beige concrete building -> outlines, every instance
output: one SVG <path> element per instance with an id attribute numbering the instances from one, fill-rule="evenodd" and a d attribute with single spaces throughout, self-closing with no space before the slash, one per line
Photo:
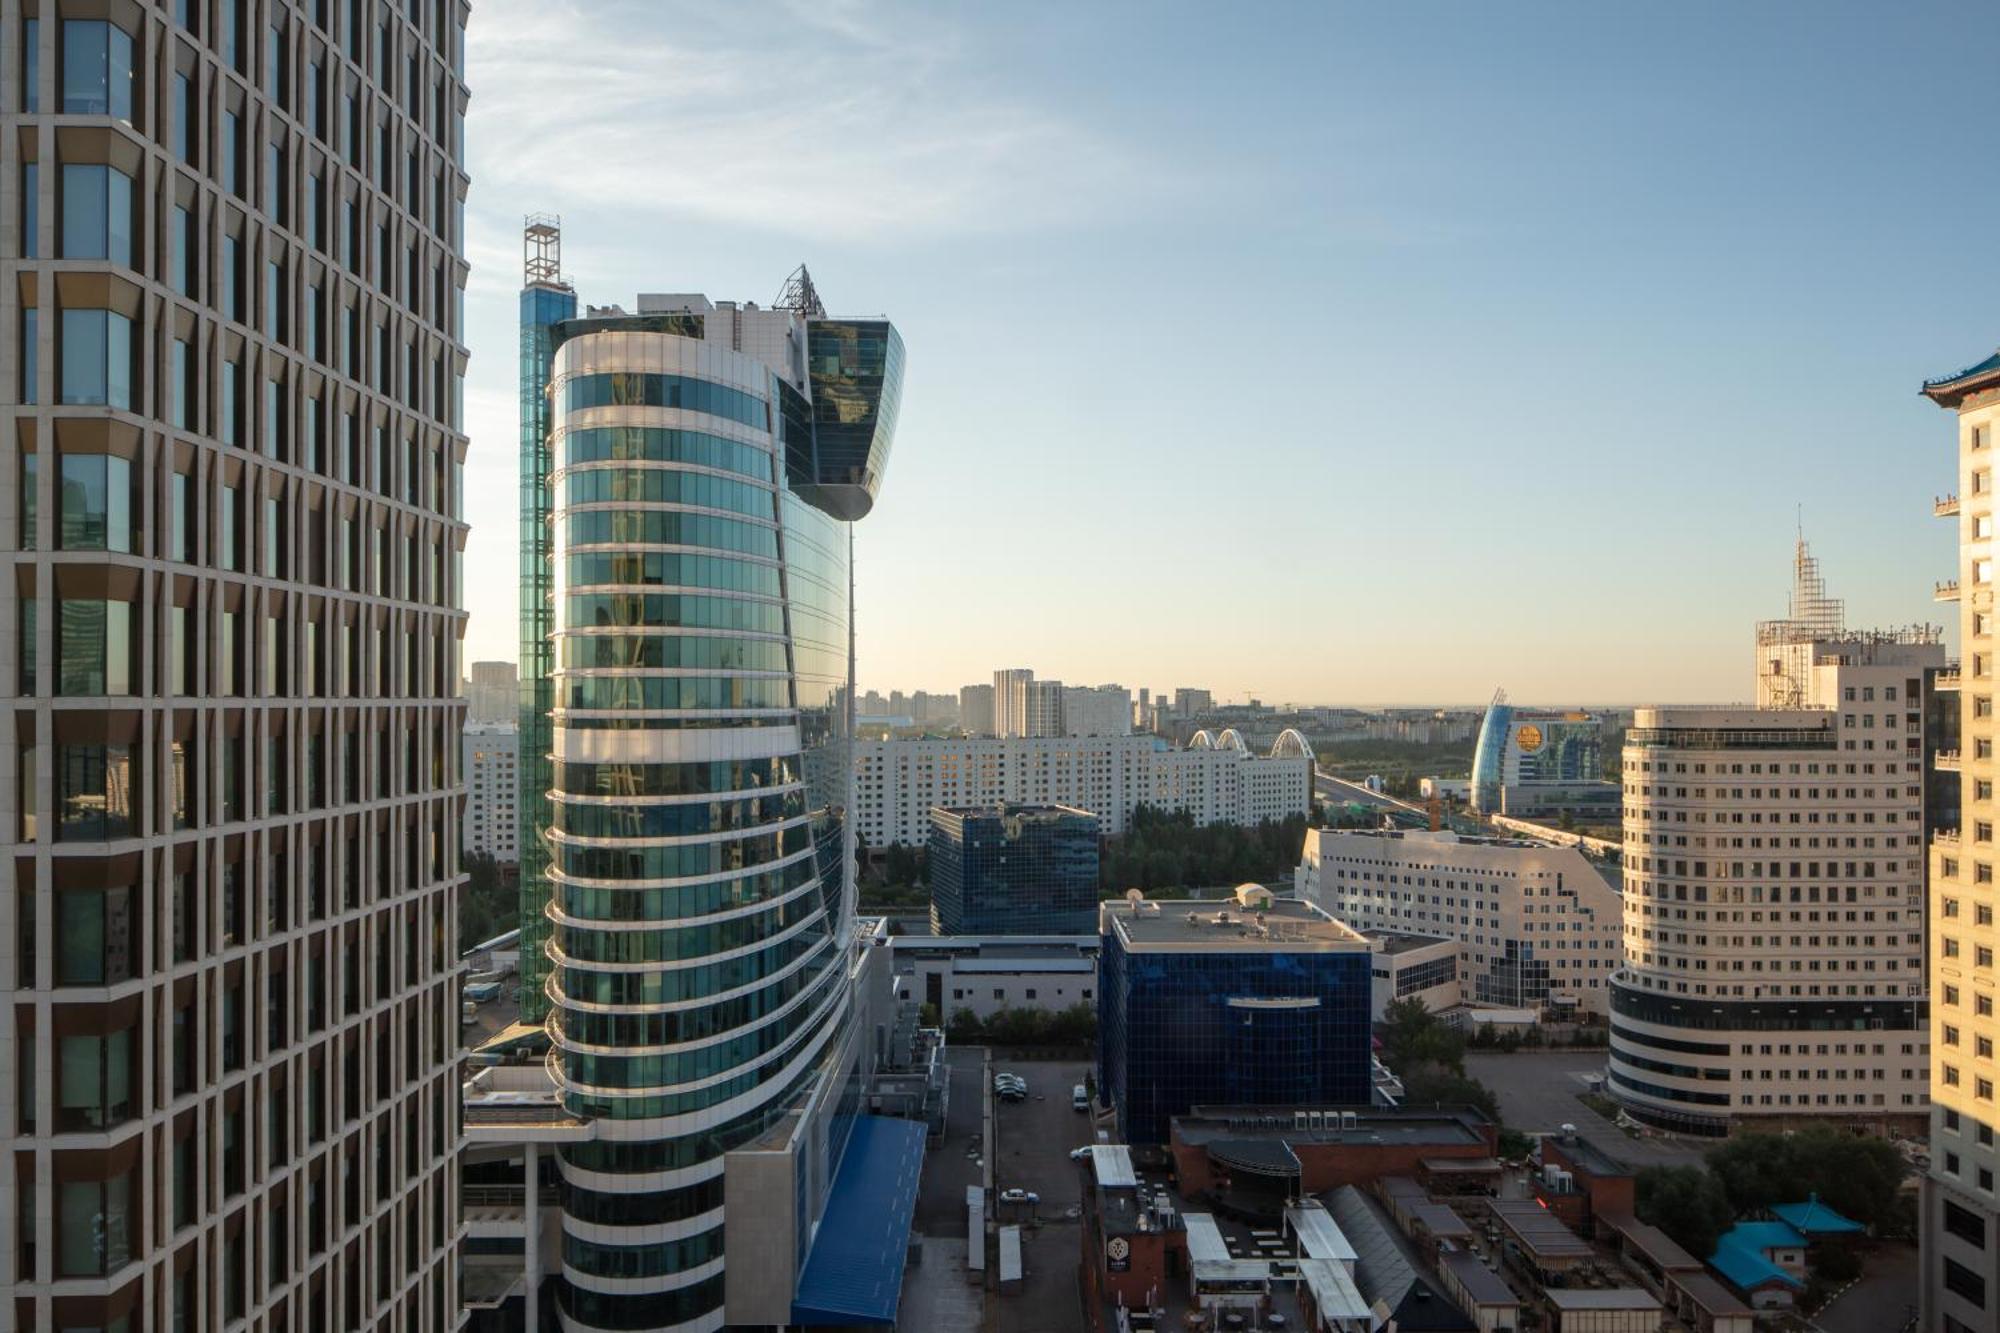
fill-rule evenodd
<path id="1" fill-rule="evenodd" d="M 1296 893 L 1362 932 L 1397 931 L 1450 937 L 1457 941 L 1459 986 L 1465 1003 L 1537 1009 L 1573 1007 L 1603 1015 L 1608 1007 L 1607 980 L 1619 964 L 1622 921 L 1618 890 L 1580 850 L 1521 839 L 1475 838 L 1448 832 L 1357 831 L 1309 829 L 1295 877 Z"/>
<path id="2" fill-rule="evenodd" d="M 1938 755 L 1938 767 L 1958 772 L 1960 812 L 1955 828 L 1937 833 L 1930 851 L 1930 931 L 1932 1067 L 1931 1166 L 1924 1184 L 1921 1211 L 1923 1327 L 1929 1333 L 1992 1333 L 2000 1328 L 2000 1206 L 1995 1191 L 2000 1155 L 1994 1143 L 1997 1126 L 1995 1044 L 2000 1041 L 2000 1021 L 1996 1021 L 1995 855 L 1994 666 L 1994 437 L 2000 430 L 2000 353 L 1967 370 L 1923 386 L 1934 403 L 1957 413 L 1956 492 L 1935 502 L 1936 515 L 1956 520 L 1959 542 L 1957 576 L 1938 585 L 1937 597 L 1957 609 L 1963 667 L 1944 674 L 1957 693 L 1955 744 Z"/>
<path id="3" fill-rule="evenodd" d="M 0 594 L 0 686 L 10 698 L 0 788 L 0 1330 L 446 1330 L 458 1325 L 459 994 L 453 937 L 459 888 L 459 771 L 463 421 L 465 3 L 0 3 L 0 112 L 0 548 L 11 571 Z"/>
<path id="4" fill-rule="evenodd" d="M 1926 626 L 1870 634 L 1846 631 L 1802 541 L 1797 552 L 1791 616 L 1758 627 L 1758 708 L 1640 708 L 1627 734 L 1624 752 L 1624 965 L 1612 981 L 1609 1090 L 1632 1116 L 1686 1134 L 1720 1134 L 1746 1121 L 1834 1120 L 1875 1131 L 1921 1129 L 1927 1110 L 1923 948 L 1926 679 L 1945 662 L 1937 630 Z"/>

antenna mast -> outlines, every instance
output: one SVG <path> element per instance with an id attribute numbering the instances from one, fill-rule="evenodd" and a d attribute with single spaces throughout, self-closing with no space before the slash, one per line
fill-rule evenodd
<path id="1" fill-rule="evenodd" d="M 779 296 L 773 304 L 775 308 L 792 310 L 809 319 L 826 319 L 826 312 L 805 264 L 801 263 L 787 278 Z"/>

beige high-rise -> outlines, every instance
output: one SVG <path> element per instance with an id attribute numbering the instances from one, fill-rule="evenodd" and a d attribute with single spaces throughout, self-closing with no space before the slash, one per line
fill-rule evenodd
<path id="1" fill-rule="evenodd" d="M 1996 846 L 1994 676 L 1994 437 L 2000 430 L 2000 353 L 1966 370 L 1923 386 L 1924 395 L 1958 415 L 1955 493 L 1937 501 L 1934 512 L 1958 524 L 1959 554 L 1956 577 L 1937 586 L 1938 599 L 1957 604 L 1962 668 L 1956 675 L 1958 742 L 1947 762 L 1960 775 L 1957 828 L 1936 835 L 1931 852 L 1930 935 L 1932 1059 L 1931 1165 L 1921 1197 L 1923 1328 L 1934 1333 L 1986 1333 L 2000 1328 L 2000 1209 L 1995 1190 L 2000 1161 L 1994 1138 L 2000 1119 L 1995 1044 L 2000 1041 L 1995 955 L 2000 939 L 1994 927 Z"/>
<path id="2" fill-rule="evenodd" d="M 13 700 L 0 772 L 0 1001 L 0 1330 L 447 1330 L 458 1323 L 458 1108 L 459 678 L 463 340 L 463 0 L 0 1 L 0 553 L 12 567 L 0 596 L 0 691 Z"/>

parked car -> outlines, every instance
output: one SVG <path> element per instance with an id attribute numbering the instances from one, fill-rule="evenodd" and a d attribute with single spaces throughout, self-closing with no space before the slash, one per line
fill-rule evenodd
<path id="1" fill-rule="evenodd" d="M 1017 1188 L 1003 1190 L 999 1200 L 1004 1204 L 1016 1204 L 1039 1205 L 1039 1195 L 1035 1192 Z"/>
<path id="2" fill-rule="evenodd" d="M 1081 1162 L 1091 1157 L 1092 1145 L 1084 1145 L 1072 1150 L 1069 1155 L 1070 1159 L 1074 1162 Z"/>

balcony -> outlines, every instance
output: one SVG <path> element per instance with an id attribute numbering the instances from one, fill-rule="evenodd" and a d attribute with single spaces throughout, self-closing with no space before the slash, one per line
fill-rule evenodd
<path id="1" fill-rule="evenodd" d="M 1940 602 L 1947 602 L 1959 600 L 1960 595 L 1960 582 L 1956 579 L 1937 581 L 1934 590 L 1934 600 Z"/>
<path id="2" fill-rule="evenodd" d="M 1941 518 L 1948 517 L 1956 517 L 1960 512 L 1960 501 L 1958 495 L 1954 494 L 1934 499 L 1934 515 Z"/>
<path id="3" fill-rule="evenodd" d="M 1935 830 L 1932 836 L 1932 844 L 1937 847 L 1956 850 L 1960 845 L 1960 834 L 1958 830 Z"/>
<path id="4" fill-rule="evenodd" d="M 1962 675 L 1960 662 L 1954 659 L 1949 661 L 1933 676 L 1933 687 L 1940 691 L 1954 691 L 1961 688 Z"/>
<path id="5" fill-rule="evenodd" d="M 1961 753 L 1957 750 L 1939 750 L 1933 754 L 1932 765 L 1935 771 L 1953 773 L 1961 771 L 1962 766 Z"/>

